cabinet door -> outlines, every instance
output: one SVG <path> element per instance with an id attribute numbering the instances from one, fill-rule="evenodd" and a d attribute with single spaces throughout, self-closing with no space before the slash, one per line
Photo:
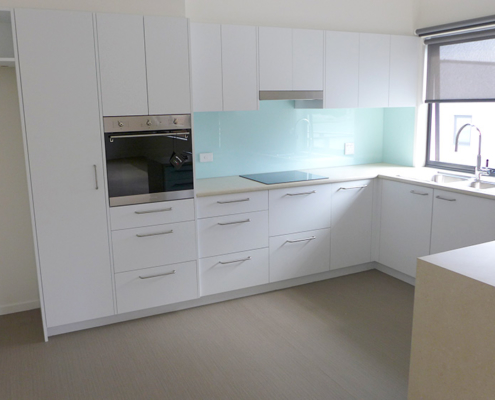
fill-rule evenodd
<path id="1" fill-rule="evenodd" d="M 191 23 L 191 49 L 193 108 L 195 112 L 216 111 L 223 111 L 222 83 L 222 69 L 221 26 L 216 24 Z"/>
<path id="2" fill-rule="evenodd" d="M 324 55 L 324 35 L 323 31 L 317 30 L 293 29 L 293 81 L 292 90 L 323 90 L 323 77 Z"/>
<path id="3" fill-rule="evenodd" d="M 418 71 L 420 66 L 421 52 L 421 39 L 417 37 L 391 35 L 390 60 L 390 78 L 389 107 L 415 107 L 417 103 L 418 83 Z"/>
<path id="4" fill-rule="evenodd" d="M 112 14 L 97 14 L 98 49 L 101 80 L 103 115 L 107 116 L 148 115 L 148 100 L 146 84 L 146 72 L 143 17 L 136 15 Z"/>
<path id="5" fill-rule="evenodd" d="M 378 34 L 360 34 L 359 82 L 359 107 L 388 107 L 389 101 L 389 76 L 390 54 L 390 35 Z"/>
<path id="6" fill-rule="evenodd" d="M 293 78 L 292 61 L 293 57 L 292 50 L 292 29 L 287 28 L 259 27 L 259 57 L 260 79 L 260 90 L 292 90 L 292 76 Z"/>
<path id="7" fill-rule="evenodd" d="M 149 107 L 149 114 L 187 114 L 191 112 L 189 51 L 189 32 L 188 19 L 182 18 L 155 16 L 145 16 L 144 21 L 146 44 L 147 83 Z"/>
<path id="8" fill-rule="evenodd" d="M 446 191 L 439 190 L 435 190 L 434 195 L 431 246 L 431 253 L 433 254 L 482 243 L 495 240 L 495 201 L 488 199 Z"/>
<path id="9" fill-rule="evenodd" d="M 42 294 L 47 326 L 51 327 L 108 316 L 114 313 L 107 216 L 107 199 L 104 188 L 101 118 L 98 106 L 98 98 L 93 17 L 92 13 L 59 11 L 17 9 L 15 13 L 18 44 L 19 64 L 30 175 L 38 259 L 42 284 Z"/>
<path id="10" fill-rule="evenodd" d="M 373 196 L 373 181 L 369 180 L 332 184 L 332 220 L 331 243 L 331 269 L 341 268 L 365 263 L 371 261 L 372 210 Z"/>
<path id="11" fill-rule="evenodd" d="M 350 32 L 326 32 L 326 48 L 325 55 L 326 59 L 325 68 L 325 108 L 358 108 L 358 103 L 359 87 L 358 83 L 359 75 L 359 34 Z"/>
<path id="12" fill-rule="evenodd" d="M 413 277 L 416 275 L 417 258 L 429 254 L 432 208 L 433 189 L 394 181 L 382 180 L 381 222 L 379 262 L 391 268 Z"/>
<path id="13" fill-rule="evenodd" d="M 223 87 L 223 111 L 230 111 L 253 110 L 258 110 L 257 56 L 257 32 L 255 27 L 246 26 L 222 25 L 221 30 Z"/>

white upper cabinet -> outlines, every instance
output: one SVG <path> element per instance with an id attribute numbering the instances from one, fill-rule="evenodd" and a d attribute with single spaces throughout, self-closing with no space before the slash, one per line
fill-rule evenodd
<path id="1" fill-rule="evenodd" d="M 186 114 L 191 112 L 190 83 L 189 48 L 188 20 L 184 18 L 153 16 L 144 16 L 146 46 L 147 83 L 150 115 L 161 114 Z"/>
<path id="2" fill-rule="evenodd" d="M 420 38 L 411 36 L 401 36 L 391 35 L 390 65 L 390 78 L 389 107 L 414 107 L 417 103 L 417 99 L 419 79 L 418 72 L 420 67 L 421 53 L 422 47 Z"/>
<path id="3" fill-rule="evenodd" d="M 360 34 L 360 45 L 359 50 L 360 54 L 359 63 L 359 99 L 358 103 L 359 107 L 388 107 L 389 103 L 390 45 L 390 35 L 378 34 Z"/>
<path id="4" fill-rule="evenodd" d="M 292 79 L 293 75 L 292 66 L 292 29 L 288 28 L 259 27 L 259 57 L 260 79 L 260 90 L 272 91 L 279 90 L 292 90 Z"/>
<path id="5" fill-rule="evenodd" d="M 324 35 L 323 31 L 316 30 L 294 29 L 293 32 L 293 81 L 292 90 L 323 90 L 324 44 Z"/>
<path id="6" fill-rule="evenodd" d="M 339 32 L 327 31 L 325 39 L 325 79 L 324 104 L 325 108 L 354 108 L 358 107 L 359 88 L 359 33 L 345 32 Z"/>
<path id="7" fill-rule="evenodd" d="M 143 17 L 136 15 L 110 14 L 97 14 L 98 44 L 103 114 L 112 116 L 123 115 L 148 115 L 148 103 L 146 83 L 146 65 L 144 39 Z"/>

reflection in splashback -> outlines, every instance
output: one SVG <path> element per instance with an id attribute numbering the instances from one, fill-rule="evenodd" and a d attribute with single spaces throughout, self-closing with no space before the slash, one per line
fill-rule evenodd
<path id="1" fill-rule="evenodd" d="M 260 109 L 256 111 L 230 112 L 212 112 L 194 113 L 194 124 L 196 163 L 196 178 L 204 178 L 289 170 L 351 165 L 382 162 L 383 158 L 384 109 L 294 109 L 294 101 L 260 101 Z M 213 153 L 214 161 L 207 163 L 199 163 L 199 153 Z M 355 154 L 344 156 L 344 143 L 355 143 Z M 415 129 L 412 125 L 412 135 Z"/>

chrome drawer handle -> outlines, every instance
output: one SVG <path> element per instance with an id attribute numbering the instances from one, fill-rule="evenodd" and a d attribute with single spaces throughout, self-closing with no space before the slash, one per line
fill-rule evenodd
<path id="1" fill-rule="evenodd" d="M 173 270 L 173 271 L 160 274 L 151 275 L 147 276 L 139 276 L 139 279 L 148 279 L 158 277 L 170 275 L 172 275 L 176 273 L 176 270 Z"/>
<path id="2" fill-rule="evenodd" d="M 234 260 L 225 262 L 219 261 L 218 263 L 223 265 L 228 264 L 234 263 L 247 261 L 251 260 L 251 256 L 246 257 L 248 258 Z"/>
<path id="3" fill-rule="evenodd" d="M 95 179 L 95 190 L 98 190 L 99 189 L 98 178 L 97 169 L 97 165 L 93 165 L 94 169 Z"/>
<path id="4" fill-rule="evenodd" d="M 362 189 L 367 187 L 369 185 L 363 185 L 363 186 L 347 187 L 340 187 L 337 191 L 343 190 L 347 190 Z"/>
<path id="5" fill-rule="evenodd" d="M 218 204 L 225 204 L 234 203 L 250 201 L 250 198 L 246 198 L 244 199 L 235 200 L 227 201 L 217 201 Z"/>
<path id="6" fill-rule="evenodd" d="M 142 237 L 147 237 L 161 235 L 169 234 L 173 233 L 173 230 L 168 230 L 170 231 L 161 232 L 146 234 L 136 234 L 136 236 L 141 238 Z"/>
<path id="7" fill-rule="evenodd" d="M 416 195 L 427 196 L 428 194 L 429 193 L 422 192 L 418 192 L 414 190 L 412 190 L 409 192 Z"/>
<path id="8" fill-rule="evenodd" d="M 309 238 L 294 240 L 286 240 L 286 243 L 294 243 L 306 241 L 310 241 L 316 239 L 316 237 L 314 236 L 312 236 Z"/>
<path id="9" fill-rule="evenodd" d="M 437 199 L 448 201 L 453 202 L 457 200 L 452 198 L 447 198 L 440 196 L 436 196 Z"/>
<path id="10" fill-rule="evenodd" d="M 285 195 L 290 196 L 295 196 L 304 195 L 308 195 L 316 193 L 316 190 L 314 190 L 310 192 L 294 193 L 288 193 Z"/>
<path id="11" fill-rule="evenodd" d="M 172 207 L 168 208 L 162 209 L 151 210 L 143 211 L 135 211 L 135 214 L 143 214 L 154 213 L 163 212 L 172 211 Z"/>
<path id="12" fill-rule="evenodd" d="M 250 219 L 245 219 L 247 220 L 238 221 L 223 223 L 219 223 L 217 224 L 223 226 L 226 225 L 230 225 L 235 224 L 246 223 L 250 222 Z"/>

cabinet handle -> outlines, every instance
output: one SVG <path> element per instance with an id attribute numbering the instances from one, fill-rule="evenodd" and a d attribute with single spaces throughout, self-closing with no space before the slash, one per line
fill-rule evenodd
<path id="1" fill-rule="evenodd" d="M 412 190 L 409 192 L 416 195 L 427 196 L 428 194 L 429 193 L 422 192 L 418 192 L 414 190 Z"/>
<path id="2" fill-rule="evenodd" d="M 173 270 L 173 271 L 160 274 L 151 275 L 147 276 L 139 276 L 139 279 L 148 279 L 158 277 L 170 275 L 172 275 L 176 273 L 176 270 Z"/>
<path id="3" fill-rule="evenodd" d="M 97 169 L 97 165 L 92 165 L 94 166 L 95 180 L 95 190 L 98 190 L 99 188 L 98 182 Z"/>
<path id="4" fill-rule="evenodd" d="M 308 195 L 316 193 L 316 190 L 314 190 L 310 192 L 294 193 L 288 193 L 285 195 L 290 196 L 295 196 L 304 195 Z"/>
<path id="5" fill-rule="evenodd" d="M 246 223 L 250 222 L 250 219 L 245 219 L 247 220 L 238 221 L 223 223 L 219 223 L 217 224 L 223 226 L 226 225 L 230 225 L 235 224 Z"/>
<path id="6" fill-rule="evenodd" d="M 247 198 L 243 199 L 236 200 L 224 201 L 217 201 L 218 204 L 225 204 L 241 202 L 249 201 L 250 199 L 251 198 Z"/>
<path id="7" fill-rule="evenodd" d="M 234 260 L 225 262 L 219 261 L 218 263 L 223 265 L 225 264 L 229 264 L 234 263 L 247 261 L 251 260 L 251 256 L 246 257 L 248 258 Z"/>
<path id="8" fill-rule="evenodd" d="M 286 243 L 294 243 L 306 241 L 310 241 L 316 239 L 316 237 L 314 236 L 312 236 L 309 238 L 294 240 L 286 240 Z"/>
<path id="9" fill-rule="evenodd" d="M 363 185 L 363 186 L 347 187 L 341 187 L 336 191 L 345 190 L 362 189 L 367 187 L 369 185 Z"/>
<path id="10" fill-rule="evenodd" d="M 437 199 L 448 201 L 453 202 L 457 200 L 453 198 L 447 198 L 440 196 L 436 196 Z"/>
<path id="11" fill-rule="evenodd" d="M 164 209 L 149 210 L 145 211 L 135 211 L 135 214 L 144 214 L 153 213 L 162 212 L 171 211 L 172 209 L 172 207 Z"/>
<path id="12" fill-rule="evenodd" d="M 173 230 L 170 230 L 165 232 L 161 232 L 146 234 L 136 234 L 137 237 L 147 237 L 161 235 L 169 234 L 173 233 Z"/>

